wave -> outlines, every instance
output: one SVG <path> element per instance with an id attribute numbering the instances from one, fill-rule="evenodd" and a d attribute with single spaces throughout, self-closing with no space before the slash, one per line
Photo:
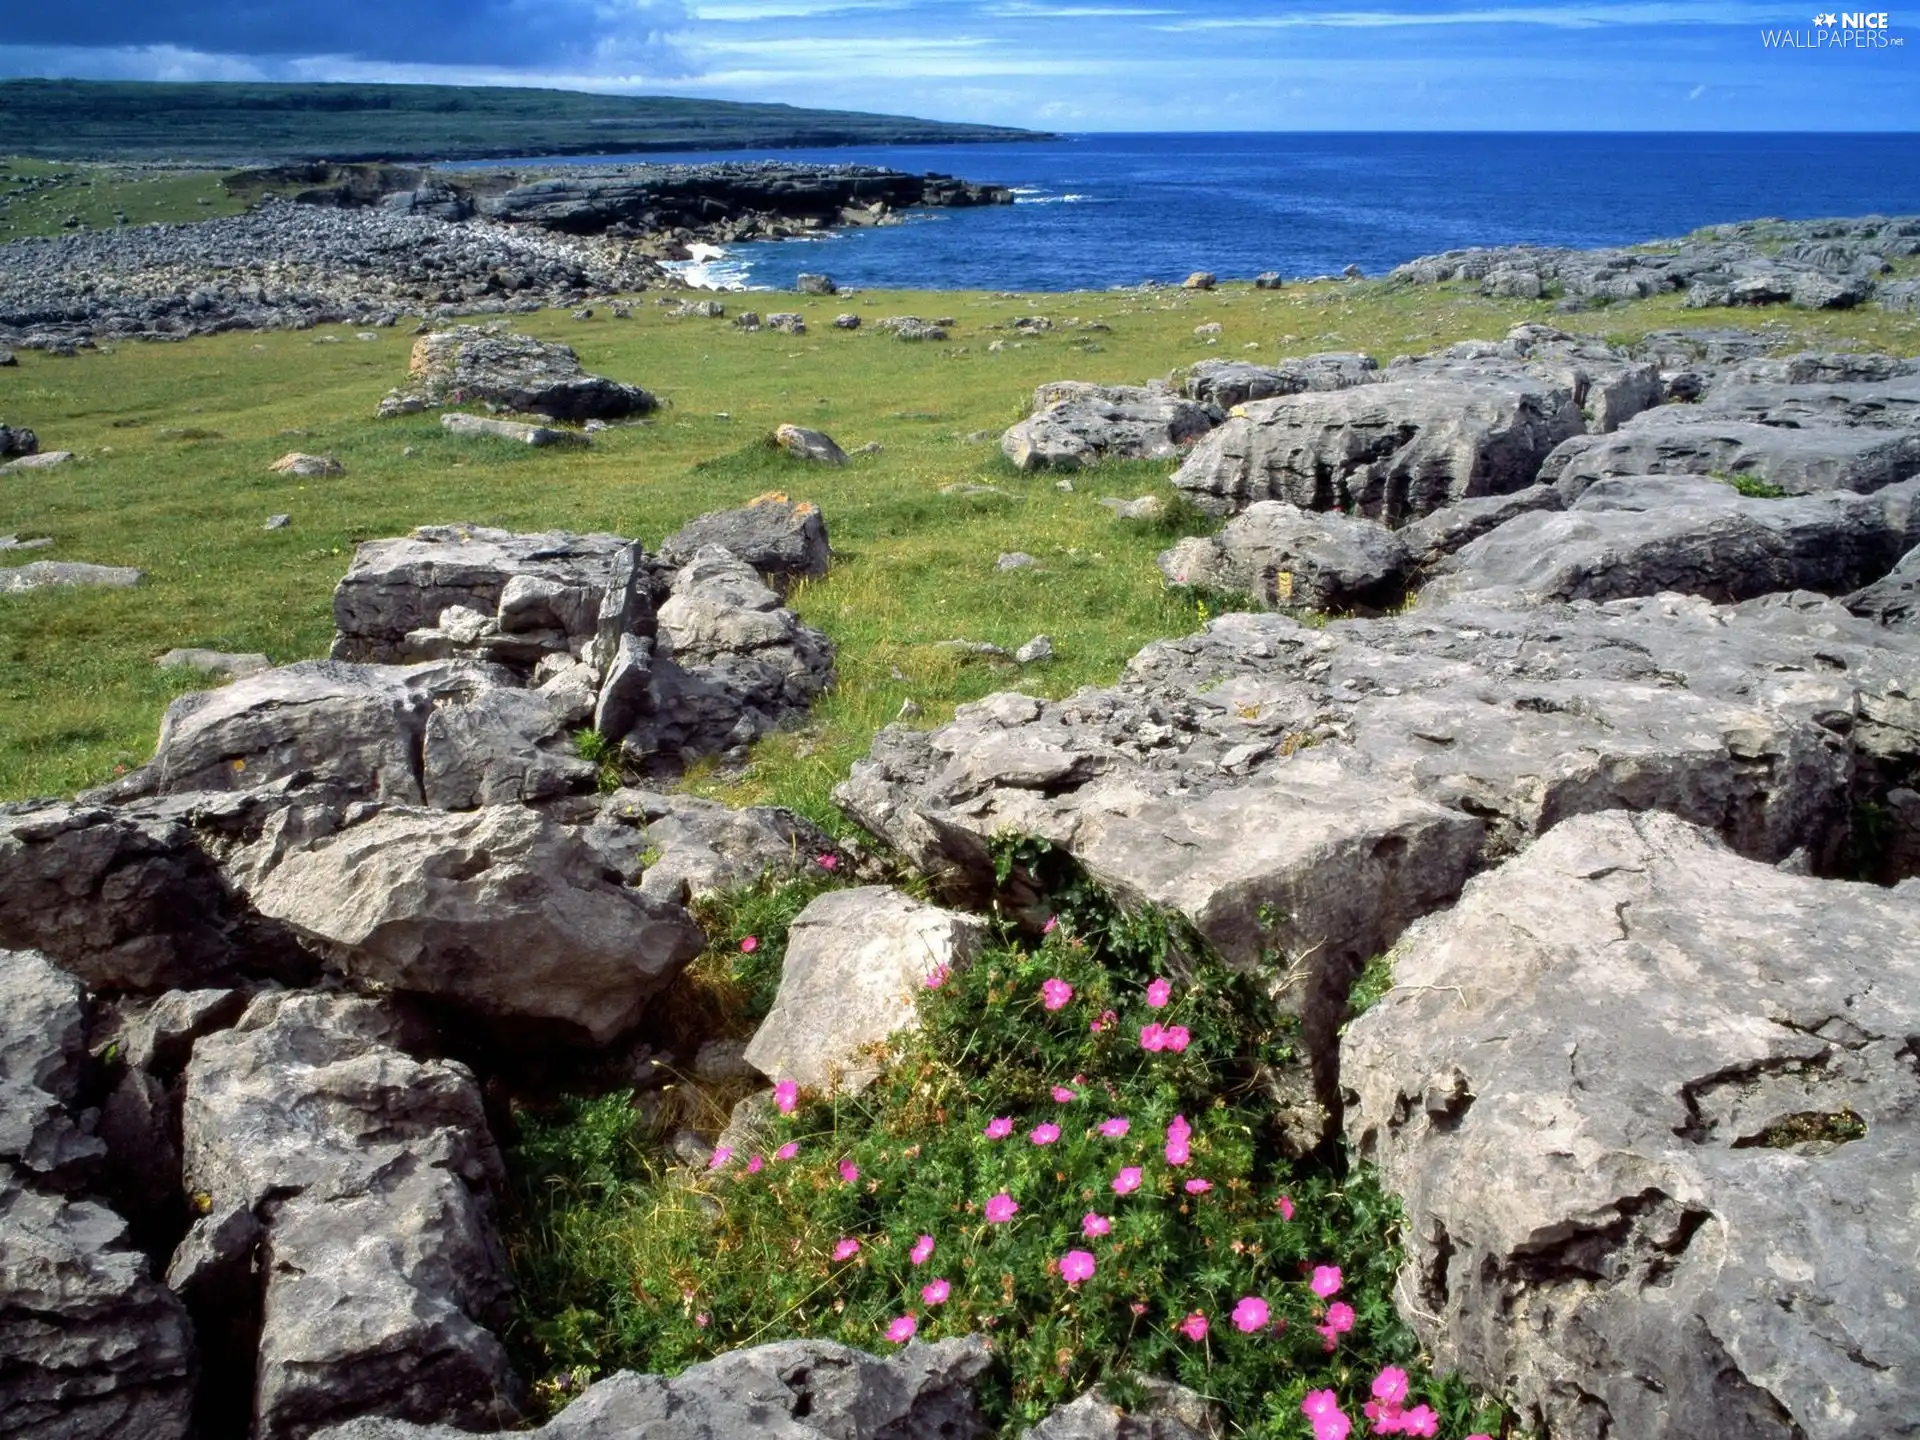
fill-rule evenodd
<path id="1" fill-rule="evenodd" d="M 1024 190 L 1015 188 L 1015 205 L 1042 204 L 1058 204 L 1101 203 L 1098 197 L 1092 195 L 1073 192 L 1056 195 L 1048 195 L 1034 189 Z"/>
<path id="2" fill-rule="evenodd" d="M 662 268 L 692 288 L 714 290 L 743 290 L 751 288 L 752 265 L 749 260 L 733 254 L 723 247 L 695 241 L 687 247 L 690 258 L 683 261 L 663 262 Z"/>

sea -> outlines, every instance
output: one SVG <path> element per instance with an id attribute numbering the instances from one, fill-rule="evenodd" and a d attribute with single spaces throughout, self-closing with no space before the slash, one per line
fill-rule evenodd
<path id="1" fill-rule="evenodd" d="M 1271 271 L 1291 279 L 1338 273 L 1351 264 L 1374 276 L 1415 257 L 1458 247 L 1515 243 L 1595 248 L 1678 236 L 1705 225 L 1747 219 L 1920 213 L 1920 134 L 1523 134 L 1101 133 L 1027 143 L 565 157 L 565 163 L 707 162 L 758 158 L 866 164 L 913 172 L 935 171 L 1013 188 L 1014 206 L 910 212 L 902 225 L 834 232 L 817 238 L 704 248 L 680 268 L 688 282 L 711 287 L 788 289 L 800 272 L 827 273 L 842 285 L 883 288 L 1070 291 L 1179 280 L 1198 269 L 1241 280 Z"/>

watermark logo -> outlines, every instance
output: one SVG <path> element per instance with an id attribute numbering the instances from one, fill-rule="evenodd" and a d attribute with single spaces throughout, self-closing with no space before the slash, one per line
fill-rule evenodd
<path id="1" fill-rule="evenodd" d="M 1781 50 L 1860 51 L 1904 48 L 1906 37 L 1891 33 L 1889 12 L 1821 12 L 1813 15 L 1807 29 L 1772 28 L 1761 31 L 1764 48 Z"/>

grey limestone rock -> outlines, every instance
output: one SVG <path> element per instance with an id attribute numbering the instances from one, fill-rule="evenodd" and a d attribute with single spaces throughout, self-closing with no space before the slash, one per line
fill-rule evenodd
<path id="1" fill-rule="evenodd" d="M 833 296 L 839 294 L 839 288 L 832 278 L 824 274 L 802 273 L 795 278 L 795 290 L 799 293 L 818 296 Z"/>
<path id="2" fill-rule="evenodd" d="M 143 572 L 137 569 L 68 561 L 35 561 L 22 566 L 0 567 L 0 594 L 11 594 L 56 587 L 131 588 L 143 578 Z"/>
<path id="3" fill-rule="evenodd" d="M 1310 391 L 1340 390 L 1374 382 L 1380 378 L 1377 362 L 1369 355 L 1353 352 L 1331 352 L 1281 360 L 1269 367 L 1243 361 L 1211 360 L 1197 362 L 1188 371 L 1185 389 L 1190 399 L 1224 413 L 1245 402 Z"/>
<path id="4" fill-rule="evenodd" d="M 179 1269 L 179 1278 L 214 1294 L 220 1268 L 249 1265 L 248 1235 L 220 1236 L 237 1208 L 259 1217 L 257 1270 L 259 1333 L 251 1432 L 261 1440 L 300 1440 L 329 1423 L 368 1413 L 473 1426 L 512 1420 L 517 1383 L 491 1326 L 500 1320 L 510 1284 L 491 1220 L 491 1192 L 502 1174 L 473 1076 L 457 1063 L 410 1059 L 404 1026 L 377 1001 L 309 992 L 269 994 L 255 1000 L 234 1028 L 199 1040 L 187 1071 L 183 1128 L 187 1185 L 211 1206 Z"/>
<path id="5" fill-rule="evenodd" d="M 271 472 L 288 475 L 298 478 L 330 478 L 342 476 L 346 473 L 344 465 L 335 457 L 314 455 L 298 452 L 290 452 L 274 462 L 268 467 Z"/>
<path id="6" fill-rule="evenodd" d="M 199 648 L 177 648 L 166 652 L 155 661 L 157 667 L 195 669 L 226 678 L 243 678 L 272 668 L 272 662 L 266 655 L 257 653 L 231 653 Z"/>
<path id="7" fill-rule="evenodd" d="M 702 546 L 716 544 L 733 552 L 767 579 L 781 585 L 802 578 L 820 578 L 827 574 L 831 554 L 825 522 L 817 506 L 807 502 L 793 502 L 780 495 L 764 495 L 737 509 L 712 512 L 699 517 L 661 542 L 659 557 L 662 563 L 677 568 L 687 563 Z"/>
<path id="8" fill-rule="evenodd" d="M 1466 500 L 1430 513 L 1396 532 L 1416 568 L 1430 569 L 1452 554 L 1521 515 L 1539 511 L 1556 511 L 1564 508 L 1564 496 L 1551 485 L 1536 485 L 1506 494 Z"/>
<path id="9" fill-rule="evenodd" d="M 887 887 L 866 886 L 819 895 L 793 920 L 777 999 L 747 1048 L 746 1059 L 772 1080 L 794 1080 L 809 1088 L 857 1093 L 878 1077 L 880 1067 L 864 1050 L 918 1024 L 914 999 L 928 976 L 943 965 L 960 966 L 970 961 L 984 941 L 984 929 L 978 920 L 918 902 Z"/>
<path id="10" fill-rule="evenodd" d="M 441 415 L 441 426 L 449 433 L 460 437 L 498 439 L 535 447 L 590 443 L 583 433 L 501 418 L 452 412 Z"/>
<path id="11" fill-rule="evenodd" d="M 261 915 L 283 922 L 354 979 L 452 1004 L 505 1038 L 537 1043 L 540 1023 L 599 1046 L 621 1035 L 705 943 L 686 911 L 626 887 L 578 833 L 518 805 L 498 805 L 459 814 L 399 807 L 350 814 L 312 837 L 263 838 L 246 857 L 248 896 Z"/>
<path id="12" fill-rule="evenodd" d="M 1563 512 L 1541 511 L 1519 517 L 1462 549 L 1444 564 L 1442 576 L 1422 592 L 1424 599 L 1440 599 L 1478 589 L 1503 594 L 1517 601 L 1610 600 L 1667 591 L 1701 595 L 1724 603 L 1782 591 L 1846 592 L 1887 573 L 1905 551 L 1920 543 L 1920 479 L 1864 495 L 1836 492 L 1784 499 L 1749 499 L 1724 482 L 1687 476 L 1620 477 L 1593 483 Z"/>
<path id="13" fill-rule="evenodd" d="M 671 1379 L 624 1371 L 594 1384 L 547 1425 L 528 1433 L 537 1440 L 738 1440 L 748 1436 L 785 1440 L 981 1440 L 989 1433 L 973 1399 L 972 1384 L 991 1364 L 984 1340 L 976 1336 L 930 1343 L 912 1342 L 884 1359 L 825 1341 L 787 1341 L 735 1351 L 691 1368 Z M 312 1440 L 461 1440 L 464 1431 L 367 1418 L 318 1432 Z"/>
<path id="14" fill-rule="evenodd" d="M 421 774 L 424 803 L 438 809 L 459 810 L 514 802 L 531 803 L 594 787 L 595 767 L 577 754 L 566 729 L 566 716 L 541 693 L 504 687 L 491 687 L 435 707 L 426 720 L 422 744 Z"/>
<path id="15" fill-rule="evenodd" d="M 106 1147 L 77 1124 L 69 1110 L 76 1099 L 87 1054 L 85 988 L 41 953 L 29 950 L 0 950 L 0 1168 L 12 1167 L 43 1188 L 70 1188 L 98 1163 Z"/>
<path id="16" fill-rule="evenodd" d="M 39 448 L 38 437 L 34 431 L 22 426 L 12 426 L 0 421 L 0 460 L 8 460 L 37 453 Z"/>
<path id="17" fill-rule="evenodd" d="M 424 335 L 413 347 L 407 382 L 381 402 L 382 416 L 449 404 L 485 403 L 511 412 L 544 415 L 560 421 L 583 421 L 590 418 L 611 419 L 651 412 L 659 402 L 642 388 L 587 373 L 570 347 L 543 342 L 499 328 L 462 325 Z"/>
<path id="18" fill-rule="evenodd" d="M 894 339 L 904 342 L 913 343 L 945 341 L 948 337 L 949 322 L 925 319 L 915 316 L 890 316 L 874 321 L 875 327 L 891 335 Z"/>
<path id="19" fill-rule="evenodd" d="M 774 439 L 779 448 L 798 459 L 834 466 L 841 466 L 848 463 L 848 456 L 831 437 L 821 432 L 789 424 L 781 424 L 774 433 Z"/>
<path id="20" fill-rule="evenodd" d="M 1411 557 L 1396 534 L 1371 520 L 1302 510 L 1283 501 L 1260 501 L 1247 508 L 1213 536 L 1190 537 L 1158 557 L 1159 568 L 1169 582 L 1249 595 L 1266 608 L 1377 611 L 1402 600 Z"/>
<path id="21" fill-rule="evenodd" d="M 1910 1039 L 1920 1025 L 1920 886 L 1890 890 L 1792 875 L 1733 855 L 1712 836 L 1667 815 L 1614 812 L 1571 819 L 1518 858 L 1474 882 L 1453 911 L 1416 926 L 1396 953 L 1393 990 L 1349 1029 L 1341 1052 L 1348 1135 L 1406 1205 L 1409 1250 L 1396 1299 L 1437 1362 L 1513 1399 L 1525 1424 L 1567 1437 L 1733 1435 L 1821 1440 L 1914 1434 L 1920 1339 L 1907 1310 L 1920 1283 L 1908 1204 L 1920 1093 Z"/>
<path id="22" fill-rule="evenodd" d="M 683 903 L 690 898 L 754 883 L 767 874 L 786 881 L 820 873 L 822 856 L 832 858 L 832 869 L 841 865 L 841 850 L 826 833 L 796 813 L 777 807 L 734 808 L 698 797 L 624 788 L 602 798 L 596 819 L 582 834 L 614 870 L 631 880 L 637 873 L 641 892 L 663 902 Z"/>
<path id="23" fill-rule="evenodd" d="M 1033 397 L 1033 413 L 1004 433 L 1000 446 L 1007 458 L 1023 471 L 1051 468 L 1080 468 L 1105 459 L 1175 459 L 1213 426 L 1207 409 L 1162 387 L 1103 386 L 1075 381 L 1061 381 L 1039 386 Z"/>
<path id="24" fill-rule="evenodd" d="M 1920 631 L 1920 546 L 1907 553 L 1893 569 L 1873 583 L 1844 597 L 1842 602 L 1849 611 L 1887 626 L 1909 631 Z"/>

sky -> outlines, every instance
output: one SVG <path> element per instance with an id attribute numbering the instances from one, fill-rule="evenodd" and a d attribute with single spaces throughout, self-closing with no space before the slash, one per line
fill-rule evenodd
<path id="1" fill-rule="evenodd" d="M 1622 3 L 1502 3 L 1498 0 L 1358 0 L 1365 8 L 1310 8 L 1251 0 L 460 0 L 0 0 L 0 74 L 95 78 L 388 81 L 535 85 L 619 93 L 677 94 L 917 115 L 1064 131 L 1439 130 L 1920 130 L 1920 10 L 1885 12 L 1886 27 L 1843 46 L 1768 47 L 1765 32 L 1832 33 L 1800 0 L 1626 0 Z"/>

